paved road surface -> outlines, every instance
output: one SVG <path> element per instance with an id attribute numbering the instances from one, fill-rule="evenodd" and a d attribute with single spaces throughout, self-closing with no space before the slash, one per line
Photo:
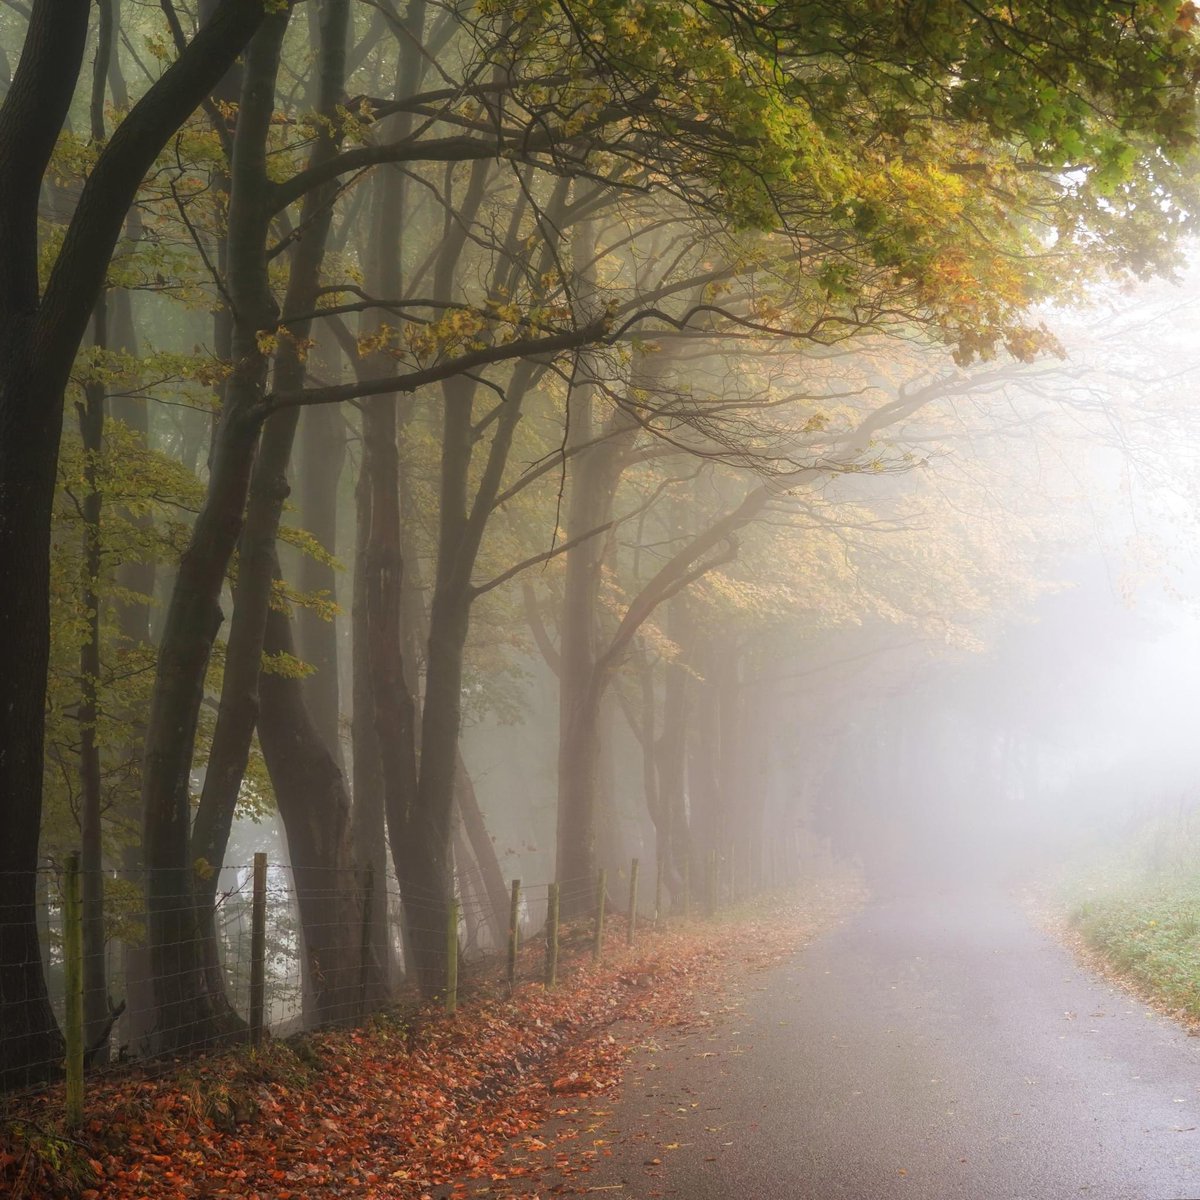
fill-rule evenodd
<path id="1" fill-rule="evenodd" d="M 1200 1197 L 1200 1041 L 1076 965 L 1069 953 L 1030 925 L 1017 906 L 999 892 L 973 896 L 947 894 L 876 902 L 779 969 L 750 979 L 738 1008 L 712 1029 L 636 1057 L 619 1100 L 580 1129 L 580 1146 L 607 1140 L 612 1154 L 569 1182 L 570 1189 L 627 1198 L 680 1197 L 684 1200 L 1061 1200 L 1176 1200 Z M 546 1176 L 538 1191 L 549 1196 L 555 1177 Z"/>

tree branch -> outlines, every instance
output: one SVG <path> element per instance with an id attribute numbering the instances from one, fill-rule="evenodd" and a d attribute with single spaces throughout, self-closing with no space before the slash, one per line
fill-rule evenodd
<path id="1" fill-rule="evenodd" d="M 471 589 L 472 600 L 501 585 L 530 567 L 546 562 L 598 535 L 612 528 L 616 521 L 611 520 L 588 531 L 518 563 L 486 583 L 475 586 Z"/>
<path id="2" fill-rule="evenodd" d="M 421 387 L 485 366 L 518 359 L 558 353 L 582 347 L 603 337 L 607 327 L 607 319 L 600 319 L 574 330 L 543 338 L 523 339 L 461 354 L 433 366 L 390 377 L 362 380 L 347 384 L 268 395 L 262 403 L 263 417 L 282 408 L 339 402 L 375 395 L 410 393 Z"/>
<path id="3" fill-rule="evenodd" d="M 561 654 L 554 644 L 538 609 L 536 597 L 530 582 L 526 579 L 522 584 L 522 589 L 526 618 L 536 645 L 548 667 L 558 677 L 561 672 Z"/>
<path id="4" fill-rule="evenodd" d="M 94 300 L 103 284 L 111 254 L 141 182 L 170 137 L 214 89 L 264 19 L 263 0 L 224 0 L 167 71 L 153 84 L 116 129 L 84 185 L 48 283 L 37 326 L 38 351 L 69 366 L 86 327 Z M 60 0 L 52 0 L 50 7 L 68 6 Z"/>

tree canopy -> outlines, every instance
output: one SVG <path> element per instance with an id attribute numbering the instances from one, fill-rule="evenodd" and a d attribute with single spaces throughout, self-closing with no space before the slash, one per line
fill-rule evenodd
<path id="1" fill-rule="evenodd" d="M 477 5 L 309 0 L 167 0 L 161 6 L 33 0 L 0 7 L 0 554 L 15 583 L 0 593 L 8 705 L 0 705 L 0 1079 L 15 1084 L 47 1072 L 59 1056 L 38 928 L 38 871 L 77 842 L 84 848 L 88 1026 L 100 1047 L 110 1035 L 105 957 L 118 866 L 143 895 L 144 950 L 152 996 L 129 1038 L 142 1052 L 174 1052 L 237 1032 L 215 921 L 221 872 L 240 816 L 280 821 L 294 878 L 310 1007 L 321 1021 L 342 1020 L 362 1002 L 362 870 L 397 881 L 404 946 L 384 913 L 372 928 L 371 994 L 386 995 L 398 957 L 426 996 L 442 985 L 451 897 L 477 875 L 502 929 L 506 888 L 490 829 L 520 824 L 512 796 L 476 794 L 470 756 L 488 723 L 549 724 L 547 878 L 588 879 L 616 841 L 611 759 L 622 736 L 640 745 L 643 795 L 636 819 L 676 896 L 689 863 L 739 822 L 762 845 L 766 802 L 738 801 L 737 777 L 766 718 L 749 685 L 784 641 L 817 644 L 858 626 L 961 649 L 985 641 L 988 618 L 1049 586 L 1033 546 L 1046 531 L 1011 524 L 975 475 L 939 476 L 946 438 L 949 407 L 970 400 L 984 415 L 1027 366 L 1064 353 L 1052 316 L 1103 282 L 1172 273 L 1194 222 L 1197 44 L 1192 3 L 729 2 L 481 0 Z M 556 703 L 532 716 L 538 689 L 552 684 Z"/>

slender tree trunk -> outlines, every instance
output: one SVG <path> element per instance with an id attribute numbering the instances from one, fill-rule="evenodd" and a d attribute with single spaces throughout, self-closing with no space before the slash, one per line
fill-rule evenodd
<path id="1" fill-rule="evenodd" d="M 386 901 L 387 857 L 387 828 L 385 819 L 383 782 L 374 711 L 371 671 L 372 651 L 368 621 L 367 598 L 370 526 L 370 483 L 363 463 L 356 488 L 356 533 L 352 612 L 352 720 L 351 724 L 353 813 L 352 830 L 355 863 L 359 871 L 372 870 L 374 897 L 369 939 L 380 974 L 368 976 L 368 1000 L 372 1005 L 382 999 L 392 980 L 393 955 Z"/>
<path id="2" fill-rule="evenodd" d="M 568 664 L 566 619 L 564 610 L 562 693 L 564 716 L 560 723 L 559 768 L 558 850 L 556 876 L 562 888 L 563 919 L 585 915 L 590 902 L 582 884 L 595 876 L 597 861 L 597 772 L 599 749 L 599 720 L 603 686 L 599 672 L 594 669 L 580 682 Z"/>
<path id="3" fill-rule="evenodd" d="M 395 398 L 383 396 L 363 404 L 364 471 L 370 488 L 370 532 L 363 571 L 364 579 L 371 717 L 383 788 L 388 840 L 405 904 L 405 919 L 416 964 L 419 985 L 431 995 L 440 985 L 435 964 L 422 966 L 421 950 L 433 935 L 434 914 L 427 913 L 424 885 L 418 884 L 420 863 L 414 865 L 410 824 L 417 786 L 416 733 L 416 704 L 405 677 L 401 624 L 403 562 L 400 553 L 398 486 L 399 465 L 395 439 Z M 425 942 L 417 944 L 417 926 L 425 927 Z"/>
<path id="4" fill-rule="evenodd" d="M 404 891 L 410 876 L 411 824 L 417 784 L 417 702 L 408 680 L 402 634 L 404 580 L 399 493 L 400 479 L 395 396 L 385 395 L 364 400 L 361 411 L 363 454 L 358 502 L 358 553 L 355 604 L 363 619 L 356 629 L 355 655 L 366 686 L 356 698 L 356 751 L 364 751 L 364 767 L 377 761 L 389 847 L 404 901 L 406 949 L 410 948 L 416 924 L 432 924 L 412 884 Z M 374 211 L 370 243 L 368 287 L 378 294 L 399 295 L 401 287 L 401 211 L 405 194 L 400 177 L 384 172 L 375 181 Z M 416 963 L 421 988 L 431 993 L 442 983 L 428 969 L 422 977 L 419 957 Z M 406 954 L 406 972 L 414 966 Z M 363 830 L 372 814 L 364 813 Z"/>
<path id="5" fill-rule="evenodd" d="M 217 955 L 213 911 L 215 883 L 229 837 L 260 708 L 260 675 L 271 601 L 277 573 L 276 536 L 289 488 L 287 474 L 299 419 L 299 408 L 273 413 L 264 426 L 250 484 L 245 520 L 239 544 L 238 576 L 217 725 L 192 838 L 192 861 L 205 860 L 211 870 L 197 881 L 205 962 L 211 989 L 215 988 Z M 284 311 L 307 313 L 315 304 L 331 217 L 332 190 L 325 187 L 306 196 L 300 222 L 309 231 L 294 249 Z M 322 9 L 318 112 L 329 117 L 342 97 L 349 0 L 329 0 Z M 299 321 L 281 338 L 275 359 L 275 387 L 285 392 L 302 388 L 306 372 L 299 344 L 308 334 L 311 322 Z M 259 282 L 257 299 L 267 301 L 259 269 L 266 257 L 266 243 L 231 237 L 230 264 L 235 275 Z M 245 172 L 235 170 L 234 187 L 248 193 L 244 201 L 261 212 L 267 180 L 258 153 Z M 336 136 L 328 129 L 311 152 L 310 163 L 322 162 L 335 148 Z M 238 137 L 260 137 L 262 124 L 254 120 L 239 125 Z M 303 706 L 299 687 L 285 711 L 295 716 Z M 263 65 L 262 82 L 275 77 L 277 62 Z M 240 312 L 234 329 L 243 340 L 247 333 Z M 252 232 L 266 234 L 266 225 L 256 220 Z M 311 872 L 297 876 L 297 886 L 313 879 Z M 322 985 L 308 988 L 313 995 L 326 995 Z M 302 918 L 308 906 L 299 895 Z M 304 713 L 305 730 L 314 728 Z M 317 961 L 310 951 L 305 962 Z M 248 69 L 246 79 L 257 86 Z M 336 741 L 326 744 L 333 753 Z"/>
<path id="6" fill-rule="evenodd" d="M 642 775 L 645 803 L 655 831 L 655 863 L 667 894 L 672 897 L 678 896 L 679 878 L 671 847 L 672 831 L 672 814 L 664 799 L 660 776 L 660 744 L 657 732 L 654 667 L 648 663 L 641 666 L 638 673 L 641 692 L 641 727 L 639 738 L 642 750 Z"/>
<path id="7" fill-rule="evenodd" d="M 86 634 L 80 650 L 80 701 L 78 713 L 80 730 L 81 830 L 81 876 L 85 1046 L 95 1049 L 91 1062 L 107 1062 L 107 1046 L 101 1044 L 108 1023 L 109 1009 L 105 958 L 103 828 L 103 778 L 98 728 L 100 714 L 101 644 L 100 598 L 102 497 L 98 475 L 99 458 L 103 451 L 105 398 L 103 384 L 88 382 L 77 408 L 84 460 L 83 470 L 86 492 L 81 503 L 84 542 L 81 598 L 86 617 Z M 107 342 L 106 302 L 102 293 L 94 312 L 95 344 L 103 350 Z"/>
<path id="8" fill-rule="evenodd" d="M 714 657 L 685 602 L 679 599 L 673 609 L 673 635 L 679 638 L 685 661 L 697 674 L 698 680 L 692 688 L 693 700 L 688 743 L 688 793 L 691 816 L 690 826 L 693 848 L 703 862 L 711 851 L 723 852 L 718 774 L 720 752 L 718 710 L 718 689 L 712 674 Z"/>
<path id="9" fill-rule="evenodd" d="M 400 469 L 397 441 L 396 395 L 384 395 L 364 400 L 361 408 L 363 453 L 357 494 L 354 656 L 355 660 L 354 731 L 356 803 L 367 802 L 357 821 L 361 854 L 370 850 L 361 843 L 380 826 L 373 786 L 377 786 L 386 825 L 387 842 L 403 898 L 406 973 L 412 969 L 412 928 L 418 918 L 413 892 L 404 893 L 410 850 L 410 823 L 417 787 L 417 697 L 410 680 L 403 639 L 404 568 L 399 497 Z M 373 179 L 371 223 L 367 257 L 367 288 L 374 295 L 399 297 L 403 293 L 405 176 L 385 169 Z M 412 0 L 404 16 L 405 37 L 400 41 L 393 92 L 397 96 L 417 87 L 425 69 L 420 54 L 426 18 L 425 0 Z M 387 122 L 388 137 L 403 137 L 411 128 L 410 118 L 402 113 Z M 379 313 L 363 318 L 363 332 L 378 332 Z M 426 972 L 421 988 L 437 988 Z"/>
<path id="10" fill-rule="evenodd" d="M 683 902 L 679 887 L 683 871 L 691 868 L 692 849 L 689 829 L 686 784 L 687 700 L 689 680 L 686 668 L 676 660 L 666 663 L 665 671 L 662 733 L 657 745 L 659 788 L 661 817 L 657 825 L 663 841 L 663 853 L 669 864 L 672 880 L 671 909 L 677 911 Z M 674 616 L 677 605 L 672 603 L 667 610 L 667 636 L 676 637 L 678 630 Z M 693 869 L 690 878 L 694 888 L 698 879 Z"/>
<path id="11" fill-rule="evenodd" d="M 627 866 L 630 856 L 625 842 L 615 757 L 615 714 L 612 688 L 607 688 L 602 698 L 599 710 L 597 735 L 598 745 L 596 788 L 598 861 L 607 870 L 611 879 L 618 879 L 619 872 Z"/>
<path id="12" fill-rule="evenodd" d="M 716 785 L 720 844 L 723 850 L 743 842 L 752 811 L 761 798 L 751 793 L 762 790 L 745 778 L 744 763 L 752 760 L 743 758 L 745 731 L 743 719 L 744 697 L 739 678 L 741 651 L 735 644 L 718 646 L 714 664 L 714 684 L 716 691 L 719 756 L 716 773 Z"/>
<path id="13" fill-rule="evenodd" d="M 490 910 L 489 920 L 497 934 L 497 945 L 502 943 L 501 932 L 507 928 L 510 894 L 499 863 L 494 842 L 487 829 L 476 791 L 460 749 L 457 757 L 456 798 L 464 830 L 478 868 L 480 879 Z"/>
<path id="14" fill-rule="evenodd" d="M 597 769 L 600 751 L 599 730 L 600 701 L 608 680 L 598 667 L 599 597 L 606 539 L 594 536 L 566 552 L 564 595 L 559 627 L 559 720 L 557 877 L 561 883 L 593 877 L 597 867 Z M 623 470 L 627 438 L 617 435 L 629 424 L 623 416 L 614 413 L 603 430 L 611 436 L 572 457 L 565 537 L 570 542 L 611 520 L 616 488 Z M 572 392 L 571 405 L 572 446 L 585 446 L 596 438 L 600 428 L 595 412 L 594 388 L 585 385 Z M 580 915 L 590 901 L 570 888 L 564 891 L 564 917 Z"/>
<path id="15" fill-rule="evenodd" d="M 268 363 L 257 340 L 260 330 L 273 328 L 277 313 L 266 271 L 266 137 L 272 116 L 276 73 L 288 13 L 270 16 L 251 43 L 247 56 L 234 159 L 230 219 L 230 289 L 238 317 L 233 349 L 233 366 L 213 444 L 207 493 L 179 567 L 165 621 L 148 727 L 143 775 L 144 843 L 148 872 L 148 924 L 157 1009 L 156 1050 L 170 1052 L 205 1043 L 218 1034 L 218 1007 L 221 1003 L 203 953 L 193 887 L 190 816 L 190 776 L 195 737 L 210 653 L 222 620 L 219 602 L 227 567 L 241 531 L 260 428 L 257 406 L 265 390 Z"/>
<path id="16" fill-rule="evenodd" d="M 445 961 L 445 937 L 438 943 L 437 932 L 445 929 L 452 884 L 450 857 L 454 789 L 458 756 L 464 652 L 468 626 L 469 600 L 455 585 L 446 585 L 441 595 L 436 589 L 430 615 L 426 686 L 422 710 L 421 756 L 415 810 L 410 830 L 409 882 L 412 886 L 414 915 L 420 914 L 410 938 L 423 992 L 438 989 Z"/>
<path id="17" fill-rule="evenodd" d="M 84 462 L 83 472 L 86 491 L 81 504 L 83 523 L 83 574 L 81 596 L 87 627 L 80 653 L 80 693 L 81 863 L 84 1037 L 91 1063 L 106 1063 L 109 1008 L 105 956 L 103 842 L 103 775 L 98 727 L 100 715 L 101 643 L 100 585 L 102 555 L 101 520 L 104 500 L 99 485 L 99 462 L 104 449 L 105 417 L 105 390 L 102 383 L 91 379 L 84 387 L 82 400 L 76 404 Z M 112 0 L 99 0 L 98 27 L 90 103 L 91 137 L 97 146 L 106 140 L 104 112 L 108 70 L 114 39 L 114 13 Z M 109 348 L 108 293 L 101 289 L 92 313 L 93 345 L 102 352 Z"/>
<path id="18" fill-rule="evenodd" d="M 285 831 L 303 934 L 306 972 L 318 1020 L 323 1024 L 344 1022 L 358 1015 L 362 881 L 354 869 L 350 801 L 341 768 L 310 717 L 300 679 L 266 671 L 262 675 L 259 735 Z M 288 615 L 273 608 L 268 612 L 265 648 L 268 654 L 295 654 Z M 384 880 L 379 881 L 379 894 L 384 894 Z"/>
<path id="19" fill-rule="evenodd" d="M 117 654 L 137 657 L 148 652 L 152 644 L 151 603 L 155 591 L 156 571 L 154 559 L 148 555 L 119 563 L 116 570 L 116 581 L 125 594 L 116 611 L 120 642 Z M 126 1012 L 120 1023 L 120 1036 L 137 1057 L 147 1052 L 147 1037 L 152 1027 L 153 1001 L 147 947 L 128 940 L 121 946 Z M 110 292 L 110 337 L 115 348 L 136 357 L 137 345 L 130 293 L 121 289 Z M 138 396 L 113 396 L 108 399 L 110 419 L 119 422 L 135 434 L 143 446 L 149 446 L 149 415 L 146 399 Z M 126 802 L 135 802 L 140 792 L 140 758 L 145 732 L 145 712 L 140 709 L 124 714 L 131 734 L 129 743 L 119 749 L 129 765 Z M 122 851 L 121 866 L 127 879 L 140 879 L 143 866 L 141 846 L 128 846 Z M 154 520 L 149 514 L 124 514 L 126 520 L 136 523 L 147 536 Z M 139 225 L 132 213 L 126 228 L 131 241 L 136 239 Z M 136 810 L 125 814 L 132 824 L 136 822 Z"/>
<path id="20" fill-rule="evenodd" d="M 338 492 L 346 445 L 344 417 L 336 407 L 323 405 L 306 408 L 300 419 L 297 497 L 299 523 L 330 555 L 336 554 Z M 335 620 L 325 618 L 307 607 L 296 613 L 296 632 L 301 657 L 315 670 L 304 682 L 304 689 L 313 724 L 338 761 L 342 761 L 337 628 Z M 330 603 L 337 602 L 338 580 L 335 568 L 309 555 L 301 556 L 297 581 L 302 592 L 323 594 Z M 335 362 L 341 357 L 335 346 L 329 351 Z"/>
<path id="21" fill-rule="evenodd" d="M 478 953 L 503 945 L 504 925 L 497 924 L 485 890 L 480 872 L 462 828 L 461 820 L 453 821 L 453 857 L 457 887 L 465 929 L 464 946 Z"/>

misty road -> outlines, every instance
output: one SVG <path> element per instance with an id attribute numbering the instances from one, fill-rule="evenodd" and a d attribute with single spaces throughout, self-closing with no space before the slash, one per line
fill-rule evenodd
<path id="1" fill-rule="evenodd" d="M 610 1155 L 567 1185 L 632 1197 L 678 1196 L 690 1200 L 778 1200 L 784 1197 L 871 1200 L 1035 1200 L 1085 1195 L 1096 1200 L 1173 1200 L 1200 1196 L 1200 1041 L 1086 970 L 1002 893 L 968 896 L 949 894 L 875 902 L 783 966 L 747 980 L 740 1006 L 710 1030 L 635 1057 L 618 1102 L 580 1138 L 609 1140 Z"/>

